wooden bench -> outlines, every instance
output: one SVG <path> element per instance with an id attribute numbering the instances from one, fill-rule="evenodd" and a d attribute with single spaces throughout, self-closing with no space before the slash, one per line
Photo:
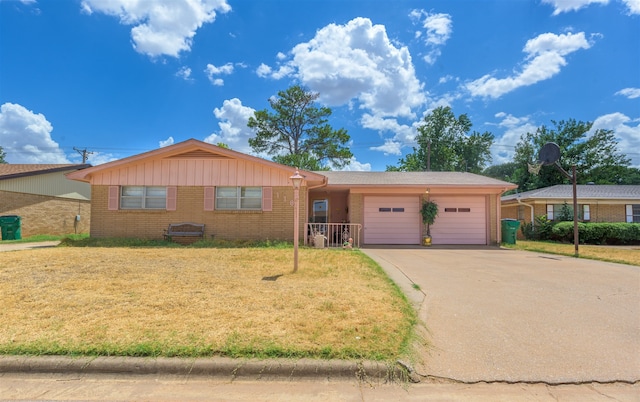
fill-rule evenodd
<path id="1" fill-rule="evenodd" d="M 174 237 L 197 237 L 204 238 L 205 224 L 201 224 L 185 222 L 181 223 L 169 224 L 168 228 L 164 230 L 163 236 L 165 240 L 170 240 Z"/>

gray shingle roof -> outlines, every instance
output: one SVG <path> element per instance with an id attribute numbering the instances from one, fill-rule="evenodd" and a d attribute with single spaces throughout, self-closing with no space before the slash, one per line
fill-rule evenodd
<path id="1" fill-rule="evenodd" d="M 577 185 L 577 197 L 584 199 L 619 199 L 640 200 L 640 185 Z M 516 200 L 519 196 L 521 199 L 564 199 L 573 197 L 572 185 L 554 185 L 556 186 L 547 187 L 516 194 L 501 197 L 502 201 Z"/>
<path id="2" fill-rule="evenodd" d="M 375 172 L 353 171 L 321 171 L 314 172 L 328 177 L 328 185 L 345 186 L 380 186 L 397 185 L 401 186 L 416 185 L 473 186 L 480 186 L 513 187 L 514 185 L 510 183 L 496 179 L 476 174 L 460 172 Z"/>
<path id="3" fill-rule="evenodd" d="M 63 171 L 71 171 L 89 167 L 92 165 L 86 164 L 0 164 L 0 180 L 5 179 L 28 176 Z"/>

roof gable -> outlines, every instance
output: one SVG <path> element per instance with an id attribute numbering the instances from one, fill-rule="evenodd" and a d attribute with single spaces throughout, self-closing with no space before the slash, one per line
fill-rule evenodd
<path id="1" fill-rule="evenodd" d="M 223 185 L 258 186 L 286 186 L 291 175 L 295 172 L 295 168 L 203 142 L 195 139 L 191 139 L 180 143 L 97 166 L 67 175 L 70 179 L 88 182 L 94 185 L 149 185 L 200 186 Z M 323 176 L 310 172 L 304 172 L 307 181 L 324 181 Z"/>

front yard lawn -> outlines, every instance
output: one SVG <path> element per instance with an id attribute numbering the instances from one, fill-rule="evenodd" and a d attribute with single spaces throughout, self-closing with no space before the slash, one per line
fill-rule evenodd
<path id="1" fill-rule="evenodd" d="M 299 272 L 292 275 L 292 248 L 252 248 L 232 249 L 54 247 L 0 253 L 0 354 L 114 355 L 119 356 L 163 356 L 302 357 L 390 360 L 407 354 L 417 316 L 405 297 L 376 264 L 358 250 L 332 250 L 300 249 Z"/>
<path id="2" fill-rule="evenodd" d="M 580 244 L 578 248 L 580 258 L 585 258 L 611 262 L 640 266 L 640 246 L 612 246 L 584 245 Z M 575 250 L 574 244 L 540 241 L 535 241 L 517 240 L 515 245 L 503 244 L 506 247 L 521 250 L 555 254 L 570 256 L 574 256 Z"/>

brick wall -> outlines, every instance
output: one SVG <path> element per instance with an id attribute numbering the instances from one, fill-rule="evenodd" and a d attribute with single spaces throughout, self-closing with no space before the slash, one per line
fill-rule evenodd
<path id="1" fill-rule="evenodd" d="M 23 238 L 40 234 L 61 235 L 77 233 L 89 233 L 91 218 L 90 201 L 69 199 L 65 198 L 4 191 L 0 191 L 0 216 L 9 215 L 17 215 L 21 217 L 21 234 Z M 79 222 L 74 219 L 80 214 L 81 218 Z"/>
<path id="2" fill-rule="evenodd" d="M 362 225 L 362 229 L 360 232 L 361 237 L 360 240 L 361 244 L 365 244 L 366 240 L 364 234 L 364 198 L 363 194 L 357 194 L 351 193 L 349 196 L 349 217 L 350 223 Z"/>
<path id="3" fill-rule="evenodd" d="M 488 214 L 489 218 L 488 220 L 489 230 L 489 234 L 488 245 L 496 245 L 498 242 L 498 235 L 497 220 L 498 218 L 497 213 L 498 203 L 501 197 L 493 195 L 487 196 L 488 210 Z"/>
<path id="4" fill-rule="evenodd" d="M 91 237 L 112 237 L 155 238 L 160 239 L 164 230 L 170 223 L 191 222 L 205 224 L 205 236 L 231 240 L 293 240 L 293 189 L 289 187 L 273 187 L 273 212 L 255 211 L 204 211 L 204 187 L 177 187 L 177 211 L 131 210 L 108 211 L 107 198 L 108 186 L 92 186 L 92 214 L 93 220 L 91 230 Z M 302 240 L 304 224 L 304 212 L 307 205 L 304 188 L 300 193 L 300 235 Z"/>
<path id="5" fill-rule="evenodd" d="M 591 222 L 626 222 L 626 205 L 622 204 L 591 204 L 590 206 Z"/>

